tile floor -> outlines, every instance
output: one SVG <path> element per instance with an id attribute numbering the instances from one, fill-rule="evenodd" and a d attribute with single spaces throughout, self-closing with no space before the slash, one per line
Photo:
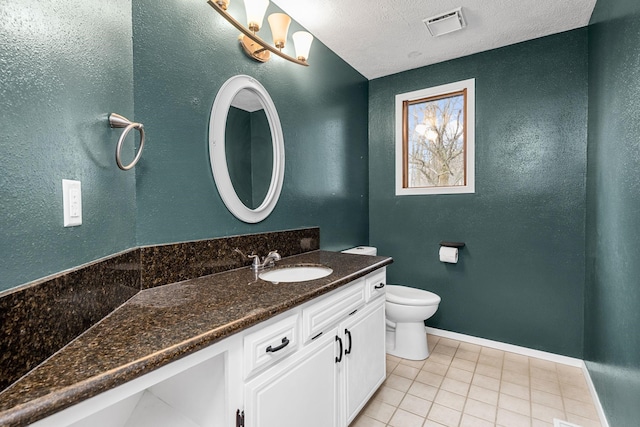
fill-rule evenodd
<path id="1" fill-rule="evenodd" d="M 387 379 L 371 400 L 349 427 L 488 427 L 492 426 L 509 427 L 552 427 L 554 417 L 584 427 L 602 427 L 582 370 L 578 368 L 454 340 L 428 335 L 429 347 L 432 355 L 425 361 L 411 361 L 387 355 Z"/>

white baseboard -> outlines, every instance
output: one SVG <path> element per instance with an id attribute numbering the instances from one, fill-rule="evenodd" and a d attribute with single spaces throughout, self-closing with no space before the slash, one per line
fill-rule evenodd
<path id="1" fill-rule="evenodd" d="M 430 327 L 426 327 L 426 333 L 441 337 L 483 346 L 496 349 L 549 361 L 570 366 L 581 368 L 583 372 L 601 422 L 602 427 L 609 427 L 604 411 L 586 365 L 582 359 L 574 358 L 524 347 L 477 337 L 434 328 Z"/>

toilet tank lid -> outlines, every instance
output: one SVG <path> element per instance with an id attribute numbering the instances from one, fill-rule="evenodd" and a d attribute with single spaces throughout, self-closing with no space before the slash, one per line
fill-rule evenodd
<path id="1" fill-rule="evenodd" d="M 359 246 L 357 247 L 352 248 L 345 250 L 343 250 L 342 253 L 356 254 L 365 255 L 370 255 L 374 256 L 377 255 L 377 248 L 375 247 L 363 246 Z"/>
<path id="2" fill-rule="evenodd" d="M 398 285 L 386 285 L 386 300 L 394 303 L 406 305 L 437 305 L 441 302 L 441 298 L 437 294 L 424 290 Z"/>

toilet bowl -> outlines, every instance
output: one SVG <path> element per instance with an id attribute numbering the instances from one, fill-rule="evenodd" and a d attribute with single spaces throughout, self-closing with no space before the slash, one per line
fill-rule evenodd
<path id="1" fill-rule="evenodd" d="M 437 311 L 441 298 L 437 295 L 431 292 L 399 285 L 386 285 L 386 300 L 385 305 L 387 325 L 386 338 L 386 350 L 388 354 L 411 360 L 424 360 L 429 356 L 429 352 L 424 321 L 432 316 Z M 374 247 L 356 247 L 342 252 L 347 253 L 367 255 L 376 255 L 378 250 Z"/>
<path id="2" fill-rule="evenodd" d="M 387 322 L 387 353 L 402 358 L 412 360 L 424 360 L 429 356 L 429 352 L 424 321 L 432 316 L 437 311 L 441 298 L 437 295 L 431 292 L 399 285 L 386 285 L 386 301 L 385 305 Z"/>

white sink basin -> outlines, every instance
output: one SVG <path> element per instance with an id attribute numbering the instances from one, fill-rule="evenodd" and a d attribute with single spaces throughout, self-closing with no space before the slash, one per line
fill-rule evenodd
<path id="1" fill-rule="evenodd" d="M 281 282 L 300 282 L 314 280 L 325 277 L 331 274 L 333 271 L 332 269 L 324 266 L 292 266 L 268 270 L 259 274 L 260 279 L 276 283 Z"/>

